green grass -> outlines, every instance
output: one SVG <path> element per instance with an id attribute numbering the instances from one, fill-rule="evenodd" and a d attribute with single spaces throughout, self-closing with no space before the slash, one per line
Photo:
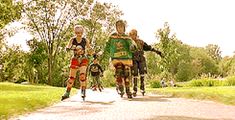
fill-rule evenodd
<path id="1" fill-rule="evenodd" d="M 60 96 L 64 93 L 65 89 L 66 88 L 62 88 L 47 86 L 26 85 L 22 85 L 11 83 L 7 83 L 3 82 L 5 83 L 0 83 L 0 119 L 6 119 L 12 116 L 22 114 L 24 113 L 33 111 L 37 109 L 52 105 L 53 103 L 61 101 L 60 100 Z M 72 90 L 74 91 L 73 93 L 77 90 Z"/>
<path id="2" fill-rule="evenodd" d="M 166 88 L 150 88 L 146 90 L 153 93 L 160 94 L 169 95 L 173 97 L 179 97 L 196 99 L 203 100 L 209 100 L 219 102 L 230 105 L 235 105 L 235 86 L 223 86 L 219 87 L 186 87 L 170 88 L 172 87 Z"/>

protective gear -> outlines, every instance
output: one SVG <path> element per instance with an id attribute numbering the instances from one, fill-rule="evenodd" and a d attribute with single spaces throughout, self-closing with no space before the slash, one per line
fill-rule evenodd
<path id="1" fill-rule="evenodd" d="M 115 77 L 123 77 L 124 75 L 124 71 L 123 70 L 125 66 L 121 63 L 118 63 L 114 65 L 115 69 Z"/>
<path id="2" fill-rule="evenodd" d="M 84 29 L 81 25 L 77 25 L 74 27 L 74 31 L 76 35 L 76 37 L 71 38 L 67 46 L 66 50 L 73 50 L 74 54 L 71 60 L 70 65 L 70 74 L 69 72 L 70 79 L 68 80 L 67 89 L 65 95 L 62 96 L 62 101 L 65 97 L 66 98 L 67 93 L 69 94 L 70 91 L 72 87 L 74 81 L 76 77 L 77 72 L 79 71 L 79 75 L 80 85 L 83 99 L 84 97 L 85 99 L 86 81 L 87 67 L 89 63 L 89 61 L 86 55 L 85 54 L 86 49 L 90 49 L 89 48 L 85 48 L 89 45 L 89 42 L 86 40 L 87 39 L 82 37 L 84 30 Z"/>
<path id="3" fill-rule="evenodd" d="M 126 66 L 125 66 L 124 73 L 124 77 L 129 77 L 131 75 L 130 70 L 131 72 L 130 67 Z"/>

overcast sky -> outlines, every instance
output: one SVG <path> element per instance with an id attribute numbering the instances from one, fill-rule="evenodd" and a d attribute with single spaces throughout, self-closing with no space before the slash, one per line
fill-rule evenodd
<path id="1" fill-rule="evenodd" d="M 223 56 L 227 55 L 231 56 L 235 50 L 235 0 L 97 0 L 103 2 L 110 2 L 114 4 L 119 6 L 119 9 L 123 11 L 124 15 L 122 19 L 126 20 L 128 24 L 127 32 L 134 28 L 138 30 L 139 35 L 141 39 L 150 44 L 158 42 L 155 36 L 155 34 L 158 29 L 163 27 L 164 22 L 168 22 L 171 28 L 172 33 L 176 33 L 177 38 L 183 42 L 190 45 L 195 46 L 203 47 L 209 44 L 215 44 L 219 45 L 222 51 Z M 25 38 L 29 38 L 29 36 L 25 36 L 23 31 L 9 40 L 9 44 L 13 42 L 22 44 L 23 47 L 26 47 Z M 19 41 L 15 41 L 16 38 Z"/>

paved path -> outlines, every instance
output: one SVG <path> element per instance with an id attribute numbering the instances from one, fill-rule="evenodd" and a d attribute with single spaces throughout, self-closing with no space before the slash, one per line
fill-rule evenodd
<path id="1" fill-rule="evenodd" d="M 14 120 L 235 120 L 235 106 L 229 106 L 218 103 L 207 101 L 201 101 L 188 99 L 178 98 L 170 98 L 166 96 L 150 95 L 142 96 L 140 95 L 130 101 L 124 95 L 124 98 L 120 98 L 117 94 L 115 90 L 106 89 L 102 92 L 95 92 L 88 90 L 87 93 L 87 97 L 85 102 L 82 101 L 79 94 L 72 97 L 71 98 L 47 108 L 41 109 L 32 113 L 16 117 L 18 118 L 11 118 Z"/>

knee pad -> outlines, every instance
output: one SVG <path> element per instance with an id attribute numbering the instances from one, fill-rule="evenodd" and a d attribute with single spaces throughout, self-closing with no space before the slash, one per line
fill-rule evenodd
<path id="1" fill-rule="evenodd" d="M 125 86 L 128 87 L 130 86 L 130 82 L 129 81 L 125 81 Z"/>
<path id="2" fill-rule="evenodd" d="M 70 68 L 77 69 L 79 67 L 79 63 L 78 59 L 74 58 L 71 59 Z"/>
<path id="3" fill-rule="evenodd" d="M 122 84 L 122 77 L 116 77 L 116 81 L 118 84 Z"/>
<path id="4" fill-rule="evenodd" d="M 143 74 L 140 75 L 140 80 L 144 80 L 145 75 Z"/>
<path id="5" fill-rule="evenodd" d="M 85 73 L 81 73 L 79 76 L 79 80 L 82 82 L 86 81 L 86 77 Z"/>
<path id="6" fill-rule="evenodd" d="M 122 63 L 118 63 L 114 65 L 115 69 L 115 76 L 120 77 L 122 77 L 124 73 L 124 69 L 123 71 L 124 67 L 124 65 Z"/>
<path id="7" fill-rule="evenodd" d="M 130 72 L 130 67 L 126 66 L 124 70 L 124 75 L 125 77 L 129 77 L 131 75 Z"/>
<path id="8" fill-rule="evenodd" d="M 76 78 L 73 77 L 69 77 L 68 83 L 71 84 L 73 83 Z"/>

